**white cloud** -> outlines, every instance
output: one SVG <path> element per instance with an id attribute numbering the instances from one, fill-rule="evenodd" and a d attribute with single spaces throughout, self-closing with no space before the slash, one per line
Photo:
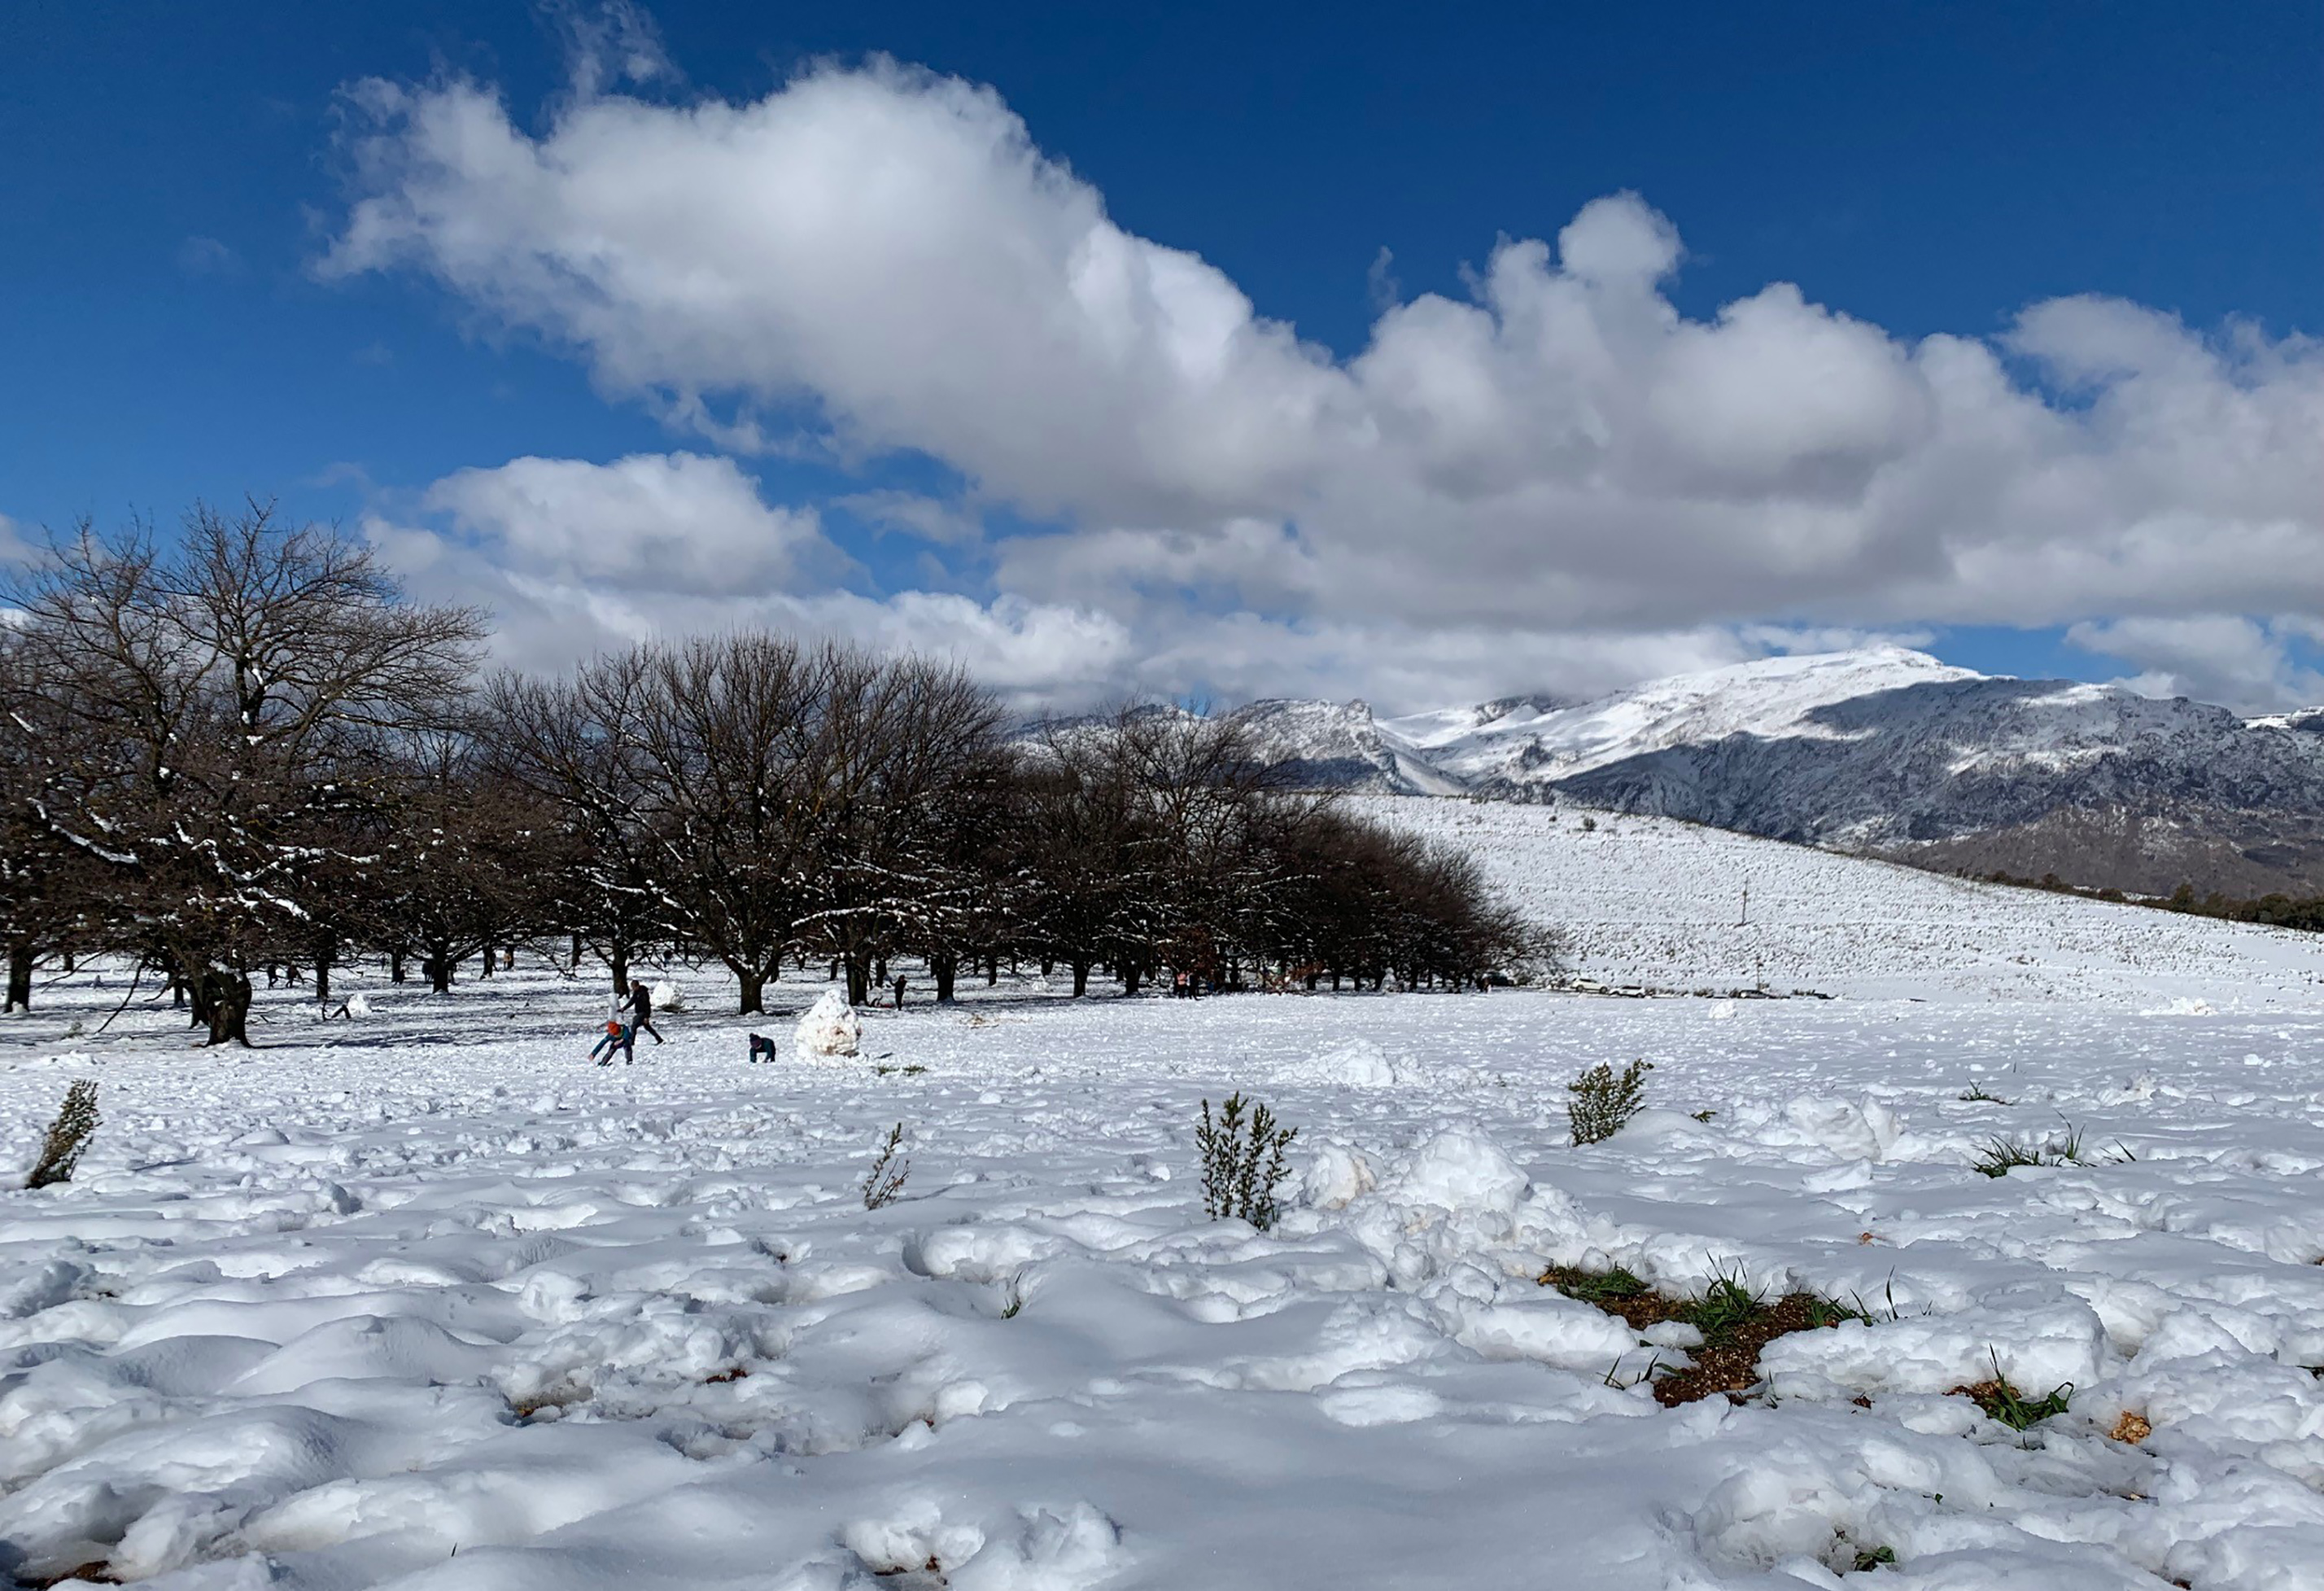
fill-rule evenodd
<path id="1" fill-rule="evenodd" d="M 530 578 L 656 591 L 705 593 L 787 587 L 844 569 L 845 558 L 825 538 L 815 513 L 768 507 L 756 483 L 726 458 L 680 453 L 630 456 L 607 465 L 526 456 L 497 467 L 464 469 L 434 484 L 422 501 L 475 538 L 493 545 L 503 566 Z"/>
<path id="2" fill-rule="evenodd" d="M 1130 635 L 1115 618 L 1084 607 L 1004 595 L 988 601 L 946 592 L 910 591 L 879 599 L 834 586 L 850 567 L 823 536 L 814 513 L 766 504 L 756 483 L 728 460 L 684 454 L 632 456 L 603 465 L 571 459 L 518 458 L 500 467 L 461 470 L 422 492 L 412 513 L 371 513 L 361 531 L 419 598 L 482 606 L 493 615 L 498 661 L 521 667 L 554 667 L 638 641 L 751 625 L 849 639 L 883 649 L 908 649 L 957 659 L 1011 698 L 1093 698 L 1119 689 L 1131 661 Z"/>
<path id="3" fill-rule="evenodd" d="M 532 133 L 475 82 L 357 86 L 353 202 L 322 271 L 420 270 L 487 313 L 572 349 L 607 393 L 634 395 L 733 449 L 806 433 L 847 459 L 909 449 L 957 469 L 973 498 L 1065 527 L 991 547 L 995 587 L 1036 606 L 1104 615 L 1157 669 L 1204 636 L 1220 666 L 1264 655 L 1296 674 L 1348 637 L 1360 658 L 1397 647 L 1423 700 L 1488 671 L 1499 689 L 1526 688 L 1580 635 L 1608 657 L 1766 624 L 1868 629 L 2324 610 L 2324 351 L 2243 328 L 2207 339 L 2158 311 L 2091 297 L 2034 305 L 2004 338 L 1898 338 L 1776 282 L 1701 321 L 1680 315 L 1665 291 L 1684 252 L 1674 227 L 1633 194 L 1594 200 L 1554 240 L 1502 242 L 1462 301 L 1432 294 L 1385 305 L 1362 353 L 1340 361 L 1258 311 L 1231 280 L 1195 255 L 1125 232 L 989 89 L 888 63 L 815 69 L 755 102 L 668 105 L 578 90 Z"/>
<path id="4" fill-rule="evenodd" d="M 2252 712 L 2324 705 L 2324 675 L 2295 656 L 2295 644 L 2324 640 L 2324 623 L 2305 615 L 2284 615 L 2264 624 L 2242 615 L 2209 615 L 2172 618 L 2137 617 L 2076 624 L 2068 638 L 2079 647 L 2135 665 L 2140 672 L 2115 682 L 2153 697 L 2189 697 Z"/>

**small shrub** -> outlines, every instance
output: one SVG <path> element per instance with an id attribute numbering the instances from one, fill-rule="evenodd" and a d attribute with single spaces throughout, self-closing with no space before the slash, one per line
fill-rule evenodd
<path id="1" fill-rule="evenodd" d="M 24 1184 L 30 1189 L 69 1181 L 101 1119 L 97 1106 L 97 1088 L 95 1081 L 84 1079 L 70 1085 L 61 1108 L 47 1132 L 41 1155 Z"/>
<path id="2" fill-rule="evenodd" d="M 897 1155 L 902 1142 L 904 1130 L 900 1122 L 893 1126 L 881 1146 L 862 1186 L 862 1201 L 866 1210 L 877 1210 L 895 1201 L 899 1196 L 908 1176 L 910 1166 L 908 1159 L 899 1160 Z"/>
<path id="3" fill-rule="evenodd" d="M 2011 1101 L 1993 1094 L 1985 1088 L 1981 1082 L 1972 1084 L 1970 1087 L 1958 1096 L 1962 1103 L 1990 1103 L 2005 1105 L 2011 1105 Z"/>
<path id="4" fill-rule="evenodd" d="M 1202 1101 L 1202 1120 L 1196 1134 L 1203 1162 L 1204 1208 L 1210 1219 L 1240 1217 L 1262 1232 L 1272 1228 L 1280 1212 L 1273 1191 L 1286 1175 L 1285 1151 L 1296 1136 L 1299 1129 L 1281 1127 L 1266 1105 L 1247 1101 L 1238 1093 L 1227 1098 L 1214 1121 L 1209 1100 Z"/>
<path id="5" fill-rule="evenodd" d="M 1587 1071 L 1567 1086 L 1572 1097 L 1569 1107 L 1572 1142 L 1577 1146 L 1599 1142 L 1614 1135 L 1643 1107 L 1644 1075 L 1654 1068 L 1643 1059 L 1631 1062 L 1618 1075 L 1604 1061 Z"/>

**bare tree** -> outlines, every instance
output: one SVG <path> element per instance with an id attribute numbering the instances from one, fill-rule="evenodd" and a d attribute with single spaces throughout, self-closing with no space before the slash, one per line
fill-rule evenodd
<path id="1" fill-rule="evenodd" d="M 126 939 L 158 948 L 190 983 L 211 1042 L 246 1042 L 251 966 L 271 948 L 296 937 L 320 857 L 336 853 L 341 817 L 382 777 L 385 738 L 441 719 L 466 689 L 484 624 L 472 609 L 410 605 L 371 549 L 323 526 L 286 524 L 263 503 L 228 515 L 198 505 L 167 550 L 144 526 L 105 536 L 85 523 L 51 544 L 49 560 L 12 585 L 26 660 L 67 742 L 42 822 L 50 834 L 105 868 L 107 917 Z"/>

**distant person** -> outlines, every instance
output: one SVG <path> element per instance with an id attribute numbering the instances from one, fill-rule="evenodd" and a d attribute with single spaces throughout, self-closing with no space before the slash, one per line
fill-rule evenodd
<path id="1" fill-rule="evenodd" d="M 772 1064 L 777 1059 L 777 1049 L 775 1041 L 770 1038 L 753 1032 L 748 1035 L 750 1062 L 755 1064 L 763 1059 Z"/>
<path id="2" fill-rule="evenodd" d="M 899 975 L 893 982 L 894 1007 L 899 1010 L 903 1007 L 908 978 Z"/>
<path id="3" fill-rule="evenodd" d="M 630 1043 L 633 1045 L 636 1031 L 640 1030 L 651 1034 L 657 1045 L 663 1043 L 663 1038 L 651 1023 L 652 1005 L 650 991 L 641 980 L 632 980 L 628 1007 L 633 1017 Z"/>

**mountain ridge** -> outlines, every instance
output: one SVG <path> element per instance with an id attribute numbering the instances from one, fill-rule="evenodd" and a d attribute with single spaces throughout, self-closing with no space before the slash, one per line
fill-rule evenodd
<path id="1" fill-rule="evenodd" d="M 2144 893 L 2167 893 L 2181 882 L 2227 893 L 2324 893 L 2324 710 L 2248 717 L 2185 698 L 2151 698 L 2118 687 L 1983 675 L 1900 646 L 1771 658 L 1651 681 L 1580 703 L 1530 696 L 1381 719 L 1367 705 L 1274 699 L 1236 710 L 1292 782 L 1330 789 L 1577 804 L 1675 819 L 1951 870 L 2002 872 Z"/>

